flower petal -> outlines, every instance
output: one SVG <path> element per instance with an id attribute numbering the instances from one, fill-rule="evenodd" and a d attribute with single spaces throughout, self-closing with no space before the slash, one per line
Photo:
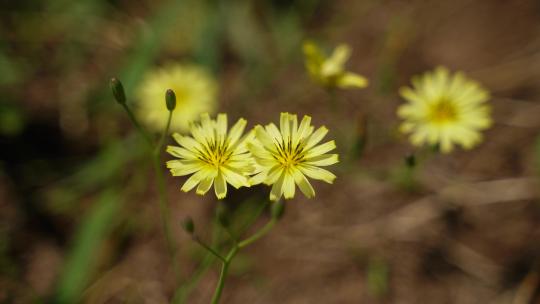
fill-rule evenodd
<path id="1" fill-rule="evenodd" d="M 334 174 L 327 170 L 313 166 L 306 165 L 302 165 L 298 167 L 302 173 L 309 177 L 317 180 L 321 180 L 326 182 L 332 184 L 336 177 Z"/>
<path id="2" fill-rule="evenodd" d="M 226 197 L 227 191 L 227 187 L 225 179 L 221 173 L 217 175 L 214 185 L 215 193 L 218 199 L 222 199 Z"/>
<path id="3" fill-rule="evenodd" d="M 315 192 L 312 186 L 302 172 L 298 170 L 294 170 L 293 173 L 295 182 L 299 187 L 301 191 L 307 198 L 311 198 L 315 196 Z"/>

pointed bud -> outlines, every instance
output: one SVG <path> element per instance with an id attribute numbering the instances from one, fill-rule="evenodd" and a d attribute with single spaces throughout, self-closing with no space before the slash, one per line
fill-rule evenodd
<path id="1" fill-rule="evenodd" d="M 410 168 L 414 168 L 416 165 L 416 158 L 414 154 L 410 154 L 405 157 L 405 164 Z"/>
<path id="2" fill-rule="evenodd" d="M 173 111 L 176 107 L 176 97 L 175 93 L 172 89 L 168 89 L 166 92 L 165 96 L 167 109 L 170 111 Z"/>
<path id="3" fill-rule="evenodd" d="M 188 216 L 181 223 L 183 228 L 187 233 L 192 234 L 193 234 L 195 230 L 195 226 L 192 218 Z"/>
<path id="4" fill-rule="evenodd" d="M 228 227 L 230 223 L 228 213 L 229 213 L 226 206 L 222 203 L 221 203 L 217 206 L 216 211 L 216 215 L 219 223 L 224 227 Z"/>
<path id="5" fill-rule="evenodd" d="M 277 201 L 272 203 L 271 209 L 271 213 L 272 217 L 273 218 L 278 220 L 281 219 L 284 213 L 285 209 L 285 204 L 283 200 L 281 199 L 280 199 Z"/>
<path id="6" fill-rule="evenodd" d="M 119 104 L 125 104 L 126 102 L 126 97 L 124 89 L 122 83 L 116 78 L 112 78 L 110 81 L 110 87 L 114 97 Z"/>

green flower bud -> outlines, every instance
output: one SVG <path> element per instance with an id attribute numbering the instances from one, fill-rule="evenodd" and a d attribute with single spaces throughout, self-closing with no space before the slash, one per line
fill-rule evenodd
<path id="1" fill-rule="evenodd" d="M 272 203 L 271 209 L 271 213 L 272 217 L 278 220 L 281 219 L 284 213 L 285 209 L 285 205 L 284 201 L 280 199 L 280 200 L 277 201 Z"/>
<path id="2" fill-rule="evenodd" d="M 165 96 L 167 109 L 170 111 L 172 111 L 175 109 L 176 105 L 176 96 L 173 90 L 172 89 L 168 89 L 166 92 Z"/>
<path id="3" fill-rule="evenodd" d="M 405 164 L 410 168 L 414 168 L 416 165 L 416 158 L 414 154 L 410 154 L 405 157 Z"/>
<path id="4" fill-rule="evenodd" d="M 188 216 L 182 222 L 182 226 L 185 231 L 190 234 L 193 234 L 195 230 L 195 225 L 192 218 Z"/>
<path id="5" fill-rule="evenodd" d="M 114 97 L 119 104 L 125 104 L 126 102 L 126 97 L 124 89 L 122 83 L 116 78 L 112 78 L 110 81 L 110 87 Z"/>

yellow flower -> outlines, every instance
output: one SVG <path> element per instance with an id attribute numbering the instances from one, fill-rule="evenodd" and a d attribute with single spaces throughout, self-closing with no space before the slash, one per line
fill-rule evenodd
<path id="1" fill-rule="evenodd" d="M 241 119 L 227 132 L 227 114 L 218 114 L 217 120 L 211 119 L 207 113 L 201 115 L 201 122 L 191 124 L 191 137 L 174 133 L 173 137 L 180 146 L 167 146 L 167 152 L 180 159 L 168 161 L 167 165 L 173 176 L 183 176 L 191 174 L 180 190 L 188 192 L 198 185 L 196 193 L 202 196 L 209 190 L 213 183 L 216 196 L 221 199 L 227 195 L 227 182 L 237 189 L 243 186 L 249 187 L 249 175 L 253 173 L 255 168 L 253 159 L 247 148 L 246 143 L 254 138 L 252 131 L 243 137 L 241 137 L 246 125 L 246 119 Z"/>
<path id="2" fill-rule="evenodd" d="M 297 116 L 287 113 L 281 113 L 279 130 L 273 122 L 263 127 L 259 125 L 255 127 L 255 139 L 248 146 L 260 170 L 252 179 L 253 184 L 264 182 L 268 185 L 272 185 L 270 200 L 278 200 L 282 195 L 287 199 L 293 198 L 295 194 L 295 183 L 307 198 L 315 196 L 315 191 L 306 177 L 324 181 L 332 184 L 336 176 L 330 172 L 318 167 L 331 165 L 338 162 L 338 154 L 325 154 L 336 148 L 335 141 L 331 141 L 318 145 L 328 131 L 324 126 L 314 131 L 314 127 L 310 125 L 311 117 L 305 115 L 298 127 Z"/>
<path id="3" fill-rule="evenodd" d="M 351 49 L 347 44 L 342 44 L 336 47 L 330 57 L 326 57 L 318 46 L 312 42 L 306 41 L 303 45 L 303 49 L 305 57 L 305 66 L 311 78 L 316 82 L 327 88 L 332 88 L 336 87 L 345 88 L 365 88 L 368 84 L 368 80 L 363 76 L 350 72 L 345 71 L 344 65 L 351 55 Z"/>
<path id="4" fill-rule="evenodd" d="M 177 99 L 177 104 L 173 114 L 170 129 L 174 131 L 185 131 L 189 129 L 189 123 L 198 118 L 200 114 L 208 112 L 213 112 L 216 107 L 217 84 L 209 72 L 200 66 L 189 64 L 171 64 L 164 67 L 152 71 L 147 74 L 137 92 L 138 102 L 135 115 L 148 127 L 154 130 L 159 131 L 163 129 L 168 117 L 169 113 L 163 100 L 167 89 L 171 89 L 175 92 Z"/>
<path id="5" fill-rule="evenodd" d="M 470 149 L 480 142 L 482 137 L 480 131 L 489 128 L 492 123 L 490 115 L 490 108 L 487 102 L 489 94 L 480 84 L 468 78 L 460 72 L 450 75 L 448 69 L 439 66 L 435 71 L 426 73 L 422 76 L 413 78 L 412 83 L 414 88 L 404 87 L 400 89 L 400 95 L 409 102 L 400 106 L 397 113 L 404 121 L 399 129 L 403 132 L 411 134 L 410 140 L 413 144 L 418 146 L 426 144 L 439 146 L 442 152 L 447 153 L 452 151 L 454 145 L 458 144 L 466 149 Z"/>

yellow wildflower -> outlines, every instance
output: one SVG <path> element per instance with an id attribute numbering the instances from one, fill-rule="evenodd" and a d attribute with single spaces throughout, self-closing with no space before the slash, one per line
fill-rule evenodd
<path id="1" fill-rule="evenodd" d="M 243 186 L 249 187 L 249 175 L 253 173 L 255 169 L 252 157 L 247 148 L 246 143 L 254 138 L 252 131 L 242 137 L 247 121 L 241 118 L 228 132 L 226 114 L 218 114 L 216 121 L 212 119 L 206 113 L 201 115 L 201 122 L 191 124 L 191 137 L 174 133 L 173 137 L 180 146 L 167 146 L 167 152 L 180 159 L 168 161 L 167 165 L 173 176 L 183 176 L 192 174 L 180 189 L 186 193 L 198 185 L 196 193 L 202 196 L 209 190 L 213 183 L 216 196 L 221 199 L 227 195 L 227 182 L 237 189 Z"/>
<path id="2" fill-rule="evenodd" d="M 316 82 L 327 88 L 332 88 L 336 87 L 343 88 L 365 88 L 368 84 L 368 80 L 363 76 L 350 72 L 345 71 L 344 65 L 351 55 L 351 49 L 348 45 L 344 44 L 337 46 L 329 57 L 326 57 L 318 46 L 312 42 L 308 41 L 303 43 L 303 49 L 305 57 L 305 66 L 311 78 Z"/>
<path id="3" fill-rule="evenodd" d="M 260 170 L 252 179 L 253 184 L 264 182 L 268 185 L 272 185 L 270 200 L 278 200 L 282 195 L 287 199 L 293 198 L 295 194 L 295 183 L 307 198 L 315 196 L 315 191 L 306 177 L 324 181 L 332 184 L 336 176 L 330 172 L 318 167 L 331 165 L 338 162 L 338 154 L 325 154 L 336 148 L 335 141 L 331 141 L 318 145 L 328 131 L 324 126 L 314 131 L 314 127 L 310 125 L 311 117 L 305 115 L 298 126 L 297 116 L 289 113 L 281 113 L 279 130 L 273 122 L 263 127 L 259 125 L 255 127 L 255 139 L 248 146 Z"/>
<path id="4" fill-rule="evenodd" d="M 149 72 L 145 77 L 137 92 L 138 102 L 135 115 L 148 127 L 155 130 L 162 130 L 167 119 L 169 113 L 163 101 L 164 95 L 167 89 L 171 89 L 175 92 L 177 99 L 177 104 L 173 114 L 170 129 L 174 131 L 185 131 L 189 129 L 189 123 L 198 118 L 201 113 L 213 112 L 216 107 L 217 84 L 209 72 L 200 66 L 189 64 L 171 64 L 164 67 Z"/>
<path id="5" fill-rule="evenodd" d="M 412 83 L 414 88 L 404 87 L 400 89 L 400 95 L 409 102 L 400 106 L 397 113 L 404 121 L 399 129 L 403 132 L 411 134 L 410 140 L 415 145 L 420 146 L 426 144 L 439 146 L 442 152 L 447 153 L 452 151 L 454 145 L 458 144 L 467 150 L 480 143 L 482 136 L 480 131 L 489 128 L 492 123 L 490 115 L 490 108 L 487 102 L 489 95 L 488 91 L 475 81 L 468 78 L 460 72 L 451 75 L 445 67 L 438 67 L 435 71 L 426 73 L 422 76 L 413 78 Z"/>

